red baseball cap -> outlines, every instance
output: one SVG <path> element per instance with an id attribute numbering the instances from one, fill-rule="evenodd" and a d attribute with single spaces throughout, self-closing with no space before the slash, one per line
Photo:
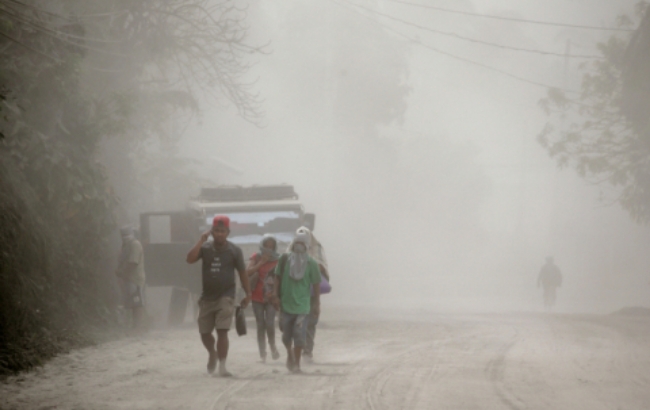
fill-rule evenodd
<path id="1" fill-rule="evenodd" d="M 230 223 L 230 218 L 224 215 L 218 215 L 213 218 L 213 226 L 217 226 L 221 224 L 227 228 L 229 229 Z"/>

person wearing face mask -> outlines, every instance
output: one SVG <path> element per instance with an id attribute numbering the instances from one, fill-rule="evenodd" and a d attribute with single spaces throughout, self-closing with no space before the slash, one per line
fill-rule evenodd
<path id="1" fill-rule="evenodd" d="M 277 240 L 272 236 L 266 233 L 263 237 L 260 243 L 260 251 L 251 256 L 246 272 L 249 278 L 252 295 L 252 304 L 257 326 L 257 339 L 260 357 L 264 363 L 267 357 L 266 348 L 266 340 L 268 337 L 268 342 L 271 352 L 271 356 L 276 361 L 280 356 L 275 343 L 275 322 L 276 312 L 275 308 L 269 299 L 272 295 L 274 282 L 273 278 L 271 274 L 278 262 L 279 256 L 277 252 Z"/>
<path id="2" fill-rule="evenodd" d="M 320 288 L 321 295 L 331 291 L 329 271 L 324 249 L 320 242 L 316 238 L 313 233 L 308 228 L 303 226 L 298 230 L 310 235 L 310 244 L 308 250 L 308 254 L 317 262 L 322 278 Z M 313 306 L 307 318 L 306 340 L 306 344 L 303 350 L 302 355 L 308 363 L 313 363 L 313 354 L 315 343 L 316 330 L 320 314 L 320 306 Z M 317 302 L 313 297 L 312 304 Z M 317 301 L 320 305 L 320 300 Z"/>
<path id="3" fill-rule="evenodd" d="M 274 288 L 272 299 L 276 309 L 281 309 L 280 321 L 283 334 L 282 340 L 287 350 L 287 367 L 291 372 L 300 373 L 300 362 L 302 350 L 305 346 L 306 340 L 307 317 L 312 309 L 317 313 L 320 309 L 320 288 L 321 276 L 317 262 L 308 253 L 310 241 L 310 235 L 302 231 L 298 231 L 292 244 L 289 253 L 280 260 L 274 271 Z"/>

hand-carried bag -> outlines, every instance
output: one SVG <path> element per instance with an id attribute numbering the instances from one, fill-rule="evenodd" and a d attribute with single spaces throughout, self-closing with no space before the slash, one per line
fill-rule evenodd
<path id="1" fill-rule="evenodd" d="M 247 331 L 245 318 L 244 311 L 239 305 L 236 309 L 235 315 L 235 319 L 236 329 L 238 336 L 246 335 Z"/>

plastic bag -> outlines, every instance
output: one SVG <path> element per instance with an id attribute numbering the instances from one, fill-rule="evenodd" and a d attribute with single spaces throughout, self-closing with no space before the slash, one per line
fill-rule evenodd
<path id="1" fill-rule="evenodd" d="M 320 294 L 326 294 L 331 292 L 332 288 L 331 286 L 325 277 L 323 276 L 319 286 L 320 288 Z"/>

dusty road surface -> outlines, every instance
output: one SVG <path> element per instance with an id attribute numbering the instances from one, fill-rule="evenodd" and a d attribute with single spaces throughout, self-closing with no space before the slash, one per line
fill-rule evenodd
<path id="1" fill-rule="evenodd" d="M 650 409 L 650 318 L 621 316 L 584 316 L 541 314 L 425 314 L 407 319 L 397 317 L 366 316 L 350 311 L 334 313 L 331 309 L 319 330 L 315 364 L 303 366 L 305 375 L 289 374 L 282 360 L 265 364 L 259 362 L 253 334 L 240 338 L 232 333 L 229 366 L 235 377 L 228 379 L 208 376 L 205 370 L 207 356 L 201 347 L 196 328 L 189 325 L 180 329 L 154 331 L 143 337 L 135 337 L 75 351 L 57 358 L 38 370 L 12 378 L 0 385 L 0 409 L 11 409 L 357 409 L 589 409 Z"/>

